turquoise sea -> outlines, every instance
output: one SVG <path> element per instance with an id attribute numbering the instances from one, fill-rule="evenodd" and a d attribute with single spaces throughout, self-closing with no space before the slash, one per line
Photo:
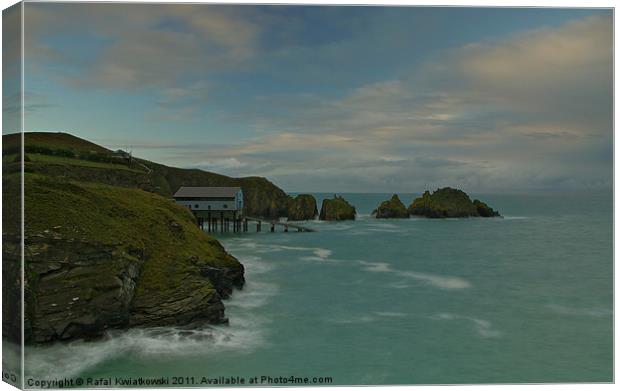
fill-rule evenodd
<path id="1" fill-rule="evenodd" d="M 293 232 L 228 234 L 218 236 L 226 248 L 246 266 L 247 286 L 226 303 L 230 325 L 189 332 L 173 329 L 119 331 L 108 341 L 59 344 L 44 348 L 28 348 L 25 372 L 38 378 L 66 376 L 99 377 L 139 377 L 182 376 L 196 379 L 240 376 L 248 380 L 253 376 L 331 378 L 331 384 L 537 383 L 542 382 L 609 382 L 613 380 L 613 199 L 610 191 L 598 194 L 474 195 L 500 211 L 505 218 L 375 220 L 369 213 L 391 194 L 342 194 L 359 210 L 357 221 L 304 223 L 318 231 L 310 234 Z M 401 194 L 401 199 L 408 205 L 415 195 Z M 319 203 L 330 194 L 315 194 Z"/>

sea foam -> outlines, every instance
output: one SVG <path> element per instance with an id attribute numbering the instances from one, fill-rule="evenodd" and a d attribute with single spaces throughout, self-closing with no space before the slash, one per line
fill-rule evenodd
<path id="1" fill-rule="evenodd" d="M 475 332 L 480 336 L 484 338 L 488 338 L 499 337 L 501 334 L 501 332 L 493 328 L 491 322 L 486 320 L 462 315 L 450 313 L 439 313 L 432 316 L 431 315 L 431 319 L 437 320 L 450 321 L 459 320 L 463 320 L 467 321 L 471 323 Z"/>
<path id="2" fill-rule="evenodd" d="M 389 273 L 394 273 L 400 276 L 424 282 L 436 287 L 443 289 L 463 289 L 471 287 L 471 284 L 466 280 L 459 277 L 434 275 L 435 274 L 422 273 L 411 271 L 401 271 L 392 268 L 390 264 L 383 262 L 374 262 L 358 261 L 362 265 L 362 269 L 370 272 Z"/>

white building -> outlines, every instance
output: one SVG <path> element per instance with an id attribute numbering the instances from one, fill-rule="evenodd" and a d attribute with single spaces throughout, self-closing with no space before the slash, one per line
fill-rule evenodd
<path id="1" fill-rule="evenodd" d="M 211 219 L 225 218 L 235 220 L 241 218 L 243 209 L 243 193 L 241 187 L 189 187 L 183 186 L 172 196 L 178 205 L 179 204 L 188 207 L 197 217 Z"/>

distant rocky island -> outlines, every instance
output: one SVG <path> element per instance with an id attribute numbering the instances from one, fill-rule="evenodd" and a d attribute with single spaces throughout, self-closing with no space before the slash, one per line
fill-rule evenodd
<path id="1" fill-rule="evenodd" d="M 405 218 L 409 217 L 408 211 L 406 207 L 395 193 L 391 198 L 391 199 L 383 202 L 371 213 L 377 218 Z"/>
<path id="2" fill-rule="evenodd" d="M 318 212 L 316 200 L 312 195 L 306 194 L 300 194 L 295 197 L 290 199 L 288 206 L 287 215 L 289 221 L 312 220 L 318 215 Z"/>
<path id="3" fill-rule="evenodd" d="M 319 217 L 320 220 L 331 221 L 354 220 L 356 215 L 356 209 L 340 195 L 334 195 L 333 199 L 324 199 L 322 204 L 321 211 Z"/>
<path id="4" fill-rule="evenodd" d="M 415 199 L 407 209 L 395 193 L 390 200 L 382 202 L 379 206 L 372 214 L 377 218 L 407 218 L 411 216 L 417 216 L 429 218 L 451 218 L 474 217 L 501 217 L 499 213 L 491 208 L 485 203 L 476 199 L 472 201 L 466 193 L 461 190 L 447 187 L 436 190 L 432 195 L 429 191 L 425 191 L 421 197 Z"/>

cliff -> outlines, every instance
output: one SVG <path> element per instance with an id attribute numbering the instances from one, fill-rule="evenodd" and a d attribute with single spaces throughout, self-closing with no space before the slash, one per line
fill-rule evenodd
<path id="1" fill-rule="evenodd" d="M 233 288 L 241 288 L 244 283 L 244 266 L 222 248 L 219 242 L 199 230 L 191 213 L 159 194 L 142 190 L 136 180 L 149 175 L 143 167 L 129 167 L 93 145 L 77 142 L 78 146 L 62 143 L 56 135 L 53 151 L 29 149 L 25 177 L 25 343 L 101 337 L 107 329 L 140 326 L 189 325 L 226 322 L 223 300 L 231 295 Z M 3 205 L 13 205 L 3 209 L 3 281 L 3 300 L 16 309 L 19 298 L 12 294 L 19 291 L 12 283 L 19 274 L 19 242 L 19 193 L 5 191 Z M 19 163 L 13 163 L 15 156 L 8 142 L 3 152 L 3 185 L 5 189 L 20 189 Z M 12 340 L 18 339 L 17 324 L 9 317 L 3 316 L 3 334 Z M 62 156 L 58 151 L 73 151 L 73 155 Z"/>
<path id="2" fill-rule="evenodd" d="M 500 214 L 484 203 L 478 200 L 471 201 L 470 197 L 464 192 L 460 190 L 447 187 L 435 191 L 431 194 L 429 191 L 425 191 L 422 197 L 415 199 L 408 209 L 409 214 L 415 216 L 421 216 L 431 218 L 458 217 L 496 217 Z"/>
<path id="3" fill-rule="evenodd" d="M 323 200 L 319 217 L 320 220 L 332 221 L 349 220 L 354 220 L 356 215 L 356 209 L 342 197 L 335 194 L 333 199 L 325 199 Z"/>

